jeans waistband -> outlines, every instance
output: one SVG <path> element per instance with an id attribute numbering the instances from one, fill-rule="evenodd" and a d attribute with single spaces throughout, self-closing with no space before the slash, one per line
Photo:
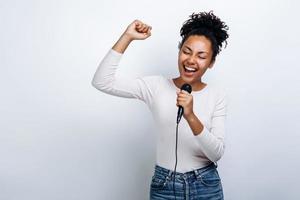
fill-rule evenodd
<path id="1" fill-rule="evenodd" d="M 192 176 L 197 176 L 204 173 L 206 171 L 208 171 L 212 169 L 216 169 L 218 164 L 213 162 L 208 165 L 204 167 L 187 172 L 183 173 L 177 172 L 175 173 L 175 177 L 182 178 L 188 178 Z M 174 171 L 164 168 L 160 166 L 156 165 L 155 168 L 155 173 L 158 174 L 169 177 L 174 176 Z"/>

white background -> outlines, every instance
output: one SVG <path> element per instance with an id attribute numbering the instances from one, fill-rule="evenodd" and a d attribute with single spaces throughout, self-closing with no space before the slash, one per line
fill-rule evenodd
<path id="1" fill-rule="evenodd" d="M 129 24 L 135 19 L 139 19 L 153 26 L 152 35 L 148 40 L 134 42 L 123 57 L 120 71 L 133 76 L 160 74 L 170 77 L 177 77 L 177 46 L 180 39 L 179 30 L 182 24 L 192 12 L 213 10 L 230 27 L 228 45 L 217 58 L 214 68 L 206 73 L 204 79 L 207 83 L 219 83 L 228 89 L 229 101 L 226 142 L 226 151 L 219 163 L 219 172 L 223 182 L 224 193 L 227 200 L 295 200 L 300 199 L 299 186 L 300 153 L 299 118 L 299 47 L 300 43 L 299 12 L 299 4 L 296 0 L 274 1 L 261 0 L 237 1 L 198 0 L 192 1 L 120 1 L 112 0 L 108 1 L 92 0 L 81 1 L 67 0 L 40 1 L 0 0 L 0 89 L 1 93 L 0 118 L 0 200 L 118 200 L 122 199 L 141 200 L 148 198 L 149 186 L 155 161 L 155 143 L 153 123 L 149 109 L 138 100 L 115 97 L 100 92 L 91 86 L 92 78 L 99 62 Z"/>

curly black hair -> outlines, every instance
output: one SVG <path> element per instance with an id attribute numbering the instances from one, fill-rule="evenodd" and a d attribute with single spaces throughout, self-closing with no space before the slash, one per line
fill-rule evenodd
<path id="1" fill-rule="evenodd" d="M 188 20 L 186 20 L 180 30 L 180 36 L 182 37 L 182 41 L 179 44 L 179 48 L 180 50 L 183 44 L 186 41 L 190 35 L 197 35 L 204 36 L 210 40 L 212 45 L 213 54 L 212 57 L 212 61 L 214 61 L 216 57 L 219 53 L 221 50 L 223 42 L 225 42 L 225 47 L 227 46 L 227 42 L 226 40 L 229 36 L 227 32 L 229 28 L 226 24 L 213 14 L 213 10 L 209 12 L 201 12 L 197 14 L 193 13 Z"/>

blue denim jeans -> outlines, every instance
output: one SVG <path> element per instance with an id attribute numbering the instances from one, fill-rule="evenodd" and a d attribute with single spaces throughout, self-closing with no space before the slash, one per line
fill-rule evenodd
<path id="1" fill-rule="evenodd" d="M 224 200 L 223 191 L 220 177 L 217 170 L 217 166 L 215 163 L 211 163 L 211 164 L 205 167 L 199 169 L 184 173 L 180 173 L 176 172 L 175 177 L 175 188 L 176 200 Z M 172 171 L 156 165 L 150 188 L 150 200 L 175 200 L 173 188 L 174 172 Z"/>

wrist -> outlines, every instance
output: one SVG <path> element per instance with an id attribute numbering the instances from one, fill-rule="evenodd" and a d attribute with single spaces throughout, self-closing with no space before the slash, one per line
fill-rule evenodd
<path id="1" fill-rule="evenodd" d="M 128 42 L 129 43 L 134 40 L 127 32 L 124 32 L 121 37 L 122 40 Z"/>
<path id="2" fill-rule="evenodd" d="M 195 114 L 192 112 L 192 113 L 185 115 L 185 119 L 188 121 L 193 121 L 197 118 Z"/>
<path id="3" fill-rule="evenodd" d="M 116 42 L 112 48 L 113 49 L 118 52 L 122 54 L 124 53 L 130 43 L 131 43 L 132 39 L 125 33 L 123 33 L 120 37 L 118 41 Z"/>
<path id="4" fill-rule="evenodd" d="M 195 136 L 200 134 L 203 131 L 204 127 L 200 120 L 198 118 L 194 113 L 192 113 L 188 115 L 187 114 L 186 119 L 192 131 Z"/>

